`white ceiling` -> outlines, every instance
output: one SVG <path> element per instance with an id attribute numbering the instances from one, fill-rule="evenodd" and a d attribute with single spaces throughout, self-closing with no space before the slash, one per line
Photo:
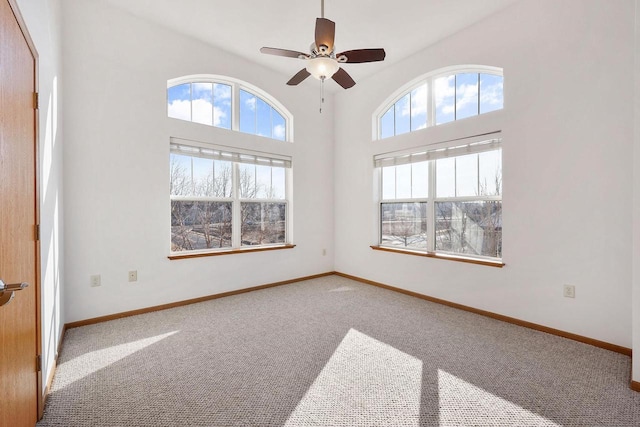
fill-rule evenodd
<path id="1" fill-rule="evenodd" d="M 307 52 L 314 37 L 315 18 L 320 16 L 320 0 L 170 0 L 106 0 L 111 4 L 134 15 L 159 24 L 283 73 L 283 85 L 289 77 L 304 67 L 302 60 L 261 54 L 258 50 L 264 46 Z M 342 65 L 356 82 L 512 4 L 517 0 L 351 0 L 345 1 L 325 0 L 325 17 L 337 23 L 335 41 L 337 52 L 361 48 L 385 48 L 386 58 L 384 62 L 363 64 L 348 64 Z"/>

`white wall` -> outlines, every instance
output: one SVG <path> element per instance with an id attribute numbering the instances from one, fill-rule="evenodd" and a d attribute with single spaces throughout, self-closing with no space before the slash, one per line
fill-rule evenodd
<path id="1" fill-rule="evenodd" d="M 284 85 L 289 77 L 260 67 L 231 54 L 126 14 L 99 1 L 71 0 L 63 3 L 64 22 L 65 120 L 65 160 L 66 304 L 66 318 L 69 322 L 330 271 L 333 267 L 333 106 L 330 98 L 323 114 L 318 113 L 318 82 L 306 82 L 295 88 Z M 293 156 L 294 189 L 293 193 L 294 249 L 168 261 L 170 214 L 168 187 L 169 136 L 185 137 L 228 145 L 238 144 L 261 151 L 280 150 Z M 278 99 L 295 117 L 295 140 L 293 144 L 271 142 L 264 138 L 240 136 L 234 132 L 177 121 L 166 117 L 166 84 L 168 79 L 185 75 L 206 73 L 230 76 L 253 84 Z M 89 275 L 101 274 L 102 287 L 89 287 Z M 138 270 L 138 281 L 132 284 L 127 281 L 128 270 Z"/>
<path id="2" fill-rule="evenodd" d="M 632 373 L 634 381 L 640 382 L 640 0 L 635 0 L 635 66 L 634 115 L 635 119 L 634 136 L 633 165 L 633 226 L 632 230 L 633 248 L 632 258 L 633 270 L 632 276 L 633 296 L 632 302 L 633 318 L 633 358 Z"/>
<path id="3" fill-rule="evenodd" d="M 335 97 L 335 266 L 338 271 L 485 310 L 631 348 L 631 239 L 633 106 L 634 1 L 603 2 L 596 0 L 525 0 L 373 76 Z M 458 126 L 469 132 L 501 129 L 503 133 L 504 223 L 504 269 L 371 250 L 368 245 L 377 243 L 376 209 L 372 154 L 435 142 L 459 135 Z M 371 114 L 398 87 L 422 74 L 448 65 L 479 64 L 505 68 L 505 111 L 449 126 L 445 125 L 391 140 L 371 142 Z M 562 296 L 563 283 L 576 285 L 576 299 L 569 299 Z"/>
<path id="4" fill-rule="evenodd" d="M 40 106 L 38 118 L 38 140 L 40 172 L 40 181 L 41 255 L 41 290 L 43 381 L 43 390 L 50 375 L 57 352 L 60 335 L 64 322 L 62 296 L 64 278 L 63 261 L 62 193 L 63 186 L 62 171 L 63 152 L 62 141 L 62 116 L 60 112 L 61 67 L 60 50 L 60 5 L 58 0 L 16 0 L 38 54 L 37 84 L 40 97 Z"/>

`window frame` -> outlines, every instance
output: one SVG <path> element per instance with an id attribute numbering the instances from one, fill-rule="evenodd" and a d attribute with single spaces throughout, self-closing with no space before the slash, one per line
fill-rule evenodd
<path id="1" fill-rule="evenodd" d="M 286 107 L 274 97 L 260 88 L 242 80 L 227 76 L 208 74 L 196 74 L 167 79 L 167 90 L 165 94 L 165 104 L 168 108 L 169 101 L 168 96 L 168 89 L 181 84 L 206 83 L 222 84 L 231 86 L 231 129 L 217 127 L 219 129 L 229 130 L 240 132 L 240 90 L 247 92 L 261 99 L 283 117 L 285 122 L 285 136 L 283 140 L 273 138 L 259 135 L 256 133 L 244 133 L 263 137 L 282 142 L 294 142 L 293 121 L 293 116 Z M 170 117 L 167 109 L 167 118 L 189 122 L 202 125 L 203 124 L 193 121 L 193 114 L 191 114 L 191 120 L 186 120 Z M 204 126 L 216 127 L 205 124 Z M 192 104 L 190 109 L 194 110 Z"/>
<path id="2" fill-rule="evenodd" d="M 498 201 L 502 204 L 503 196 L 502 187 L 499 195 L 483 195 L 469 196 L 437 197 L 437 190 L 436 163 L 438 159 L 462 157 L 466 153 L 460 153 L 447 158 L 447 156 L 423 160 L 427 165 L 427 197 L 405 198 L 384 198 L 384 192 L 383 169 L 385 165 L 374 165 L 378 186 L 377 221 L 378 228 L 377 245 L 371 247 L 375 249 L 422 254 L 433 257 L 443 256 L 449 259 L 458 259 L 471 262 L 484 263 L 491 265 L 502 265 L 503 257 L 494 257 L 441 250 L 436 249 L 436 203 L 443 202 L 469 202 Z M 391 203 L 426 203 L 427 240 L 425 249 L 411 247 L 383 244 L 383 224 L 382 209 L 383 205 Z M 500 150 L 501 155 L 500 168 L 502 172 L 502 138 L 500 132 L 496 132 L 497 145 L 474 153 L 478 155 L 488 152 Z M 409 150 L 408 153 L 434 152 L 439 149 L 431 146 Z M 407 151 L 394 153 L 389 153 L 384 157 L 403 157 L 407 155 Z M 410 162 L 409 164 L 420 163 L 418 162 Z M 398 165 L 386 165 L 397 167 Z"/>
<path id="3" fill-rule="evenodd" d="M 372 116 L 372 140 L 380 140 L 387 139 L 425 129 L 425 128 L 412 130 L 411 121 L 409 127 L 409 131 L 401 134 L 395 134 L 395 115 L 394 118 L 394 135 L 383 138 L 381 136 L 382 128 L 381 124 L 382 118 L 392 107 L 395 111 L 395 105 L 399 100 L 419 87 L 426 84 L 427 96 L 426 129 L 436 126 L 440 126 L 456 122 L 455 113 L 454 109 L 454 120 L 436 125 L 434 81 L 440 78 L 459 74 L 472 73 L 496 75 L 502 77 L 504 83 L 504 78 L 503 69 L 499 67 L 480 65 L 457 65 L 438 69 L 422 75 L 408 82 L 392 93 L 374 112 Z M 480 113 L 480 109 L 478 107 L 478 114 L 467 118 L 476 117 L 493 112 Z M 480 104 L 480 79 L 478 79 L 478 101 Z M 504 109 L 504 88 L 503 90 L 503 108 L 493 111 L 499 111 Z M 457 100 L 454 93 L 454 107 Z M 409 102 L 411 105 L 411 98 Z"/>
<path id="4" fill-rule="evenodd" d="M 286 166 L 287 162 L 291 162 L 291 157 L 275 154 L 258 152 L 230 147 L 172 137 L 171 144 L 201 149 L 208 149 L 234 153 L 240 155 L 248 155 L 284 161 L 284 194 L 282 199 L 270 198 L 259 198 L 241 197 L 240 190 L 240 165 L 249 164 L 260 165 L 256 163 L 250 163 L 237 160 L 228 160 L 231 164 L 231 197 L 174 195 L 169 192 L 169 203 L 176 201 L 195 201 L 231 203 L 231 246 L 219 248 L 210 248 L 176 251 L 172 250 L 172 224 L 169 225 L 169 259 L 187 258 L 228 253 L 248 252 L 282 248 L 293 248 L 291 232 L 292 218 L 291 212 L 292 190 L 292 166 Z M 280 243 L 269 243 L 257 245 L 242 245 L 242 203 L 277 203 L 285 205 L 284 242 Z M 177 154 L 193 158 L 198 156 L 190 155 L 186 152 L 182 154 L 169 149 L 169 164 L 172 155 Z M 271 182 L 273 182 L 273 171 L 271 171 Z M 270 167 L 279 167 L 274 164 Z"/>

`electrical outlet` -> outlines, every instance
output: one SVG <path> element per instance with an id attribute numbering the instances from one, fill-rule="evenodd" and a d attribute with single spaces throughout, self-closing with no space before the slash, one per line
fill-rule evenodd
<path id="1" fill-rule="evenodd" d="M 93 287 L 97 287 L 101 286 L 101 276 L 99 275 L 91 275 L 90 278 L 90 286 Z"/>
<path id="2" fill-rule="evenodd" d="M 575 298 L 575 286 L 573 285 L 564 285 L 563 294 L 564 297 L 571 298 Z"/>
<path id="3" fill-rule="evenodd" d="M 128 278 L 129 282 L 133 282 L 137 281 L 137 271 L 133 270 L 135 271 L 129 271 L 128 276 Z"/>

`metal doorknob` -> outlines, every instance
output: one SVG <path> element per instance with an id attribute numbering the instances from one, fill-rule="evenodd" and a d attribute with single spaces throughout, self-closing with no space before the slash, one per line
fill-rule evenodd
<path id="1" fill-rule="evenodd" d="M 14 292 L 21 290 L 29 286 L 28 283 L 24 282 L 15 284 L 5 284 L 0 278 L 0 306 L 6 305 L 12 300 L 14 296 Z"/>

